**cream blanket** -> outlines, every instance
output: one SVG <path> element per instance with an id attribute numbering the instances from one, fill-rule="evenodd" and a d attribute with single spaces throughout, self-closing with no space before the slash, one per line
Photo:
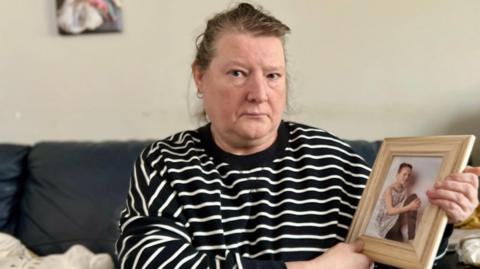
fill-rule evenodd
<path id="1" fill-rule="evenodd" d="M 40 257 L 37 256 L 31 252 L 18 240 L 10 235 L 4 233 L 0 233 L 0 268 L 33 269 L 50 269 L 54 268 L 77 269 L 113 269 L 115 268 L 111 257 L 107 254 L 95 254 L 83 246 L 79 245 L 75 245 L 70 248 L 63 254 L 56 254 Z"/>

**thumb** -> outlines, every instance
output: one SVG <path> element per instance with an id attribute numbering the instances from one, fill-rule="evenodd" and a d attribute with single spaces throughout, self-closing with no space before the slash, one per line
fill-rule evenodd
<path id="1" fill-rule="evenodd" d="M 360 240 L 358 240 L 354 242 L 349 245 L 351 246 L 353 251 L 358 253 L 362 252 L 364 246 L 364 242 Z"/>
<path id="2" fill-rule="evenodd" d="M 476 166 L 478 167 L 467 166 L 464 170 L 463 172 L 468 173 L 472 173 L 478 175 L 476 176 L 480 176 L 480 167 Z"/>

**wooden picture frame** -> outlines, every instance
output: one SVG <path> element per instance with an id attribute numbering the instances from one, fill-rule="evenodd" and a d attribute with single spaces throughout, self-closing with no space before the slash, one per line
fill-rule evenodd
<path id="1" fill-rule="evenodd" d="M 364 243 L 363 253 L 377 262 L 403 268 L 431 268 L 447 222 L 446 214 L 437 207 L 428 203 L 428 199 L 422 197 L 423 187 L 431 188 L 435 182 L 443 179 L 453 173 L 460 172 L 465 168 L 472 149 L 475 137 L 471 135 L 459 135 L 457 136 L 435 136 L 392 138 L 386 138 L 381 146 L 365 189 L 351 225 L 346 241 L 351 242 L 361 239 Z M 385 214 L 385 204 L 388 200 L 391 205 L 396 200 L 397 205 L 408 206 L 409 214 L 403 215 L 399 214 L 393 225 L 393 214 Z M 410 164 L 410 174 L 406 176 L 407 183 L 395 183 L 403 180 L 401 174 L 406 174 L 409 169 L 403 168 L 399 169 L 402 163 Z M 411 194 L 413 201 L 406 202 L 408 194 L 407 188 Z M 410 205 L 415 199 L 415 205 Z M 388 188 L 389 194 L 385 194 Z"/>

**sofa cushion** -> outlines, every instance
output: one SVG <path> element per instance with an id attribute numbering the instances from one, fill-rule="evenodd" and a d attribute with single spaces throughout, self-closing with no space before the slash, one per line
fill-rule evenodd
<path id="1" fill-rule="evenodd" d="M 362 157 L 363 157 L 367 164 L 371 167 L 373 166 L 376 156 L 380 148 L 383 141 L 379 140 L 370 142 L 365 140 L 347 140 L 344 142 L 347 142 L 352 147 L 354 151 Z"/>
<path id="2" fill-rule="evenodd" d="M 17 204 L 18 203 L 19 193 L 24 175 L 27 155 L 29 151 L 29 147 L 27 146 L 10 144 L 0 144 L 0 231 L 10 233 L 14 233 L 15 220 Z"/>
<path id="3" fill-rule="evenodd" d="M 135 160 L 142 150 L 149 142 L 107 142 L 95 143 L 63 142 L 49 142 L 36 144 L 32 149 L 29 159 L 30 175 L 26 183 L 21 205 L 21 215 L 18 222 L 17 237 L 34 252 L 40 255 L 63 252 L 75 244 L 82 244 L 95 253 L 102 252 L 114 253 L 114 243 L 118 235 L 118 223 L 120 212 L 124 207 L 128 189 L 131 170 Z"/>

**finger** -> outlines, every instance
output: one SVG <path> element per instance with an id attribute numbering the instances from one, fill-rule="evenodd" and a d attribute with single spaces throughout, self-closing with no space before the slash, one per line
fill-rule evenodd
<path id="1" fill-rule="evenodd" d="M 459 182 L 463 182 L 467 183 L 471 185 L 476 189 L 478 188 L 478 175 L 477 175 L 473 173 L 457 173 L 449 176 L 443 181 L 446 181 L 451 180 Z"/>
<path id="2" fill-rule="evenodd" d="M 358 253 L 362 252 L 364 245 L 363 241 L 359 240 L 356 241 L 350 244 L 351 247 L 353 251 Z"/>
<path id="3" fill-rule="evenodd" d="M 448 222 L 453 224 L 458 223 L 468 218 L 469 216 L 470 215 L 463 211 L 461 207 L 460 207 L 456 204 L 451 202 L 451 201 L 439 199 L 432 199 L 431 198 L 430 203 L 437 206 L 443 210 L 446 214 L 448 218 Z"/>
<path id="4" fill-rule="evenodd" d="M 468 200 L 466 196 L 461 193 L 449 190 L 443 189 L 433 189 L 435 190 L 431 190 L 427 191 L 427 195 L 430 201 L 431 200 L 433 199 L 438 200 L 445 200 L 446 204 L 448 202 L 456 205 L 464 211 L 472 210 L 470 209 L 474 206 L 473 205 L 472 201 Z"/>
<path id="5" fill-rule="evenodd" d="M 448 179 L 441 182 L 437 182 L 434 186 L 437 190 L 440 189 L 451 191 L 463 194 L 467 199 L 473 203 L 476 203 L 478 192 L 477 194 L 477 189 L 472 186 L 471 184 L 459 181 Z"/>
<path id="6" fill-rule="evenodd" d="M 463 172 L 466 173 L 472 173 L 478 176 L 480 176 L 480 167 L 477 167 L 467 166 L 464 170 Z"/>

